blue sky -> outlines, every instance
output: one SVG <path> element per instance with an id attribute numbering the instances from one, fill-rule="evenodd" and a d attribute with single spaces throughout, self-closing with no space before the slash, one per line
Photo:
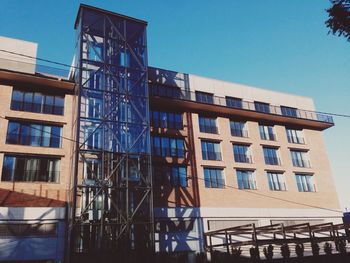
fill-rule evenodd
<path id="1" fill-rule="evenodd" d="M 306 96 L 313 97 L 318 111 L 350 114 L 349 104 L 350 94 L 348 87 L 350 80 L 350 44 L 345 39 L 329 35 L 324 23 L 327 18 L 325 10 L 330 4 L 327 0 L 315 0 L 311 1 L 299 0 L 280 1 L 276 0 L 252 0 L 248 1 L 228 0 L 215 1 L 211 0 L 192 1 L 182 0 L 173 1 L 155 0 L 120 0 L 86 1 L 84 3 L 149 21 L 148 31 L 149 61 L 150 65 L 254 86 Z M 70 64 L 74 51 L 75 41 L 74 22 L 80 1 L 70 0 L 51 1 L 47 0 L 24 1 L 18 0 L 1 0 L 0 21 L 0 35 L 31 41 L 39 43 L 39 57 L 45 58 Z M 350 198 L 348 191 L 350 180 L 350 119 L 335 118 L 336 126 L 326 131 L 325 138 L 333 172 L 342 207 L 350 207 Z"/>

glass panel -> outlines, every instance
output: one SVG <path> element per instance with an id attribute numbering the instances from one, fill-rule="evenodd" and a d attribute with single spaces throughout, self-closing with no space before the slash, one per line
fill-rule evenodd
<path id="1" fill-rule="evenodd" d="M 37 124 L 31 124 L 30 127 L 30 145 L 33 146 L 41 146 L 41 132 L 42 126 Z M 44 133 L 43 136 L 43 137 L 47 136 L 51 136 Z"/>
<path id="2" fill-rule="evenodd" d="M 12 96 L 11 107 L 12 110 L 22 110 L 23 104 L 23 99 L 24 93 L 22 91 L 18 90 L 13 90 Z"/>
<path id="3" fill-rule="evenodd" d="M 25 145 L 29 145 L 30 139 L 30 126 L 26 124 L 22 124 L 21 126 L 20 137 L 20 144 Z"/>
<path id="4" fill-rule="evenodd" d="M 26 92 L 24 95 L 24 105 L 23 110 L 26 111 L 32 111 L 33 94 L 34 93 L 28 92 Z"/>
<path id="5" fill-rule="evenodd" d="M 42 111 L 43 99 L 43 95 L 41 93 L 35 92 L 34 95 L 34 101 L 33 108 L 33 112 L 41 113 Z"/>
<path id="6" fill-rule="evenodd" d="M 13 144 L 17 144 L 19 143 L 20 129 L 20 124 L 15 122 L 10 121 L 8 124 L 7 136 L 6 143 Z"/>
<path id="7" fill-rule="evenodd" d="M 44 113 L 51 114 L 53 113 L 54 101 L 54 96 L 47 95 L 45 96 Z"/>
<path id="8" fill-rule="evenodd" d="M 47 147 L 51 146 L 50 145 L 51 128 L 53 127 L 50 126 L 43 126 L 43 131 L 42 146 Z"/>
<path id="9" fill-rule="evenodd" d="M 4 181 L 11 181 L 14 179 L 15 163 L 15 157 L 11 156 L 4 156 L 3 168 L 2 172 L 2 176 L 1 180 Z"/>
<path id="10" fill-rule="evenodd" d="M 64 113 L 64 97 L 56 96 L 55 95 L 55 100 L 54 105 L 55 103 L 54 110 L 53 114 L 59 115 L 63 115 Z"/>

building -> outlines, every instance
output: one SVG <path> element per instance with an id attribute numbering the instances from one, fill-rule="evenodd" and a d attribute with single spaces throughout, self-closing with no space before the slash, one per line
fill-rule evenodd
<path id="1" fill-rule="evenodd" d="M 343 213 L 338 213 L 339 204 L 321 131 L 334 126 L 332 116 L 316 113 L 313 99 L 151 67 L 147 63 L 146 22 L 81 4 L 75 25 L 79 43 L 72 68 L 66 78 L 45 72 L 31 60 L 26 62 L 23 56 L 0 57 L 0 128 L 0 167 L 4 209 L 8 211 L 19 207 L 35 217 L 22 216 L 16 212 L 20 224 L 37 223 L 42 225 L 47 212 L 42 209 L 60 209 L 48 222 L 58 224 L 54 231 L 47 231 L 47 236 L 29 235 L 40 240 L 59 238 L 66 240 L 66 254 L 73 253 L 73 258 L 96 256 L 101 249 L 117 256 L 120 251 L 134 251 L 138 257 L 141 251 L 151 250 L 171 252 L 186 251 L 191 253 L 204 252 L 203 232 L 250 223 L 262 225 L 280 222 L 287 224 L 302 223 L 341 222 Z M 1 38 L 0 43 L 3 49 L 36 57 L 36 44 Z M 36 260 L 63 260 L 63 248 L 61 253 L 32 258 Z M 7 211 L 0 222 L 5 229 L 14 222 Z M 7 231 L 0 243 L 6 245 L 13 237 Z M 23 260 L 23 255 L 13 254 L 13 260 Z M 17 243 L 26 238 L 24 234 L 16 236 Z M 22 195 L 30 195 L 34 201 L 23 203 L 28 197 Z M 8 194 L 15 202 L 5 202 Z M 62 201 L 68 209 L 62 210 Z"/>

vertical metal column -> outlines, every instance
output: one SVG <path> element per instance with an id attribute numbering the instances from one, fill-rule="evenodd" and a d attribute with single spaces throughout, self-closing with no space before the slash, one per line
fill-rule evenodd
<path id="1" fill-rule="evenodd" d="M 146 22 L 81 4 L 75 26 L 78 36 L 78 53 L 76 57 L 79 67 L 76 73 L 79 80 L 77 140 L 79 142 L 76 150 L 74 212 L 72 243 L 71 251 L 74 260 L 84 257 L 86 261 L 116 259 L 116 255 L 123 262 L 128 262 L 153 252 L 154 246 L 151 161 L 148 87 L 147 82 L 147 61 Z"/>

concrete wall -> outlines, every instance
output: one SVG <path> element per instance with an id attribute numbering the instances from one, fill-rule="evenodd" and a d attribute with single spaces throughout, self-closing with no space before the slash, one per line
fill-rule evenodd
<path id="1" fill-rule="evenodd" d="M 32 57 L 34 57 L 34 59 L 14 54 L 4 52 L 0 51 L 0 68 L 15 71 L 33 74 L 35 73 L 36 64 L 36 60 L 37 50 L 38 44 L 36 43 L 26 41 L 0 36 L 0 49 L 21 54 Z"/>

